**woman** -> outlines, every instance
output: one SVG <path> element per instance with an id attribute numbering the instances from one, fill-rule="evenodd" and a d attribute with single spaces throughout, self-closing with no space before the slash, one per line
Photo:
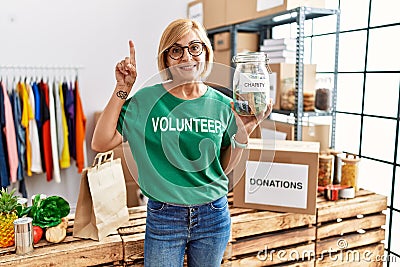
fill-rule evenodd
<path id="1" fill-rule="evenodd" d="M 186 252 L 188 266 L 219 266 L 230 235 L 230 217 L 226 195 L 228 191 L 228 174 L 237 163 L 252 131 L 256 128 L 258 121 L 256 117 L 239 117 L 231 110 L 230 99 L 202 82 L 209 72 L 213 61 L 213 53 L 211 45 L 204 28 L 196 22 L 188 19 L 180 19 L 171 23 L 165 30 L 160 40 L 158 58 L 158 67 L 165 82 L 144 88 L 138 91 L 130 98 L 126 99 L 136 79 L 135 45 L 130 41 L 130 55 L 115 66 L 116 88 L 97 124 L 92 141 L 92 148 L 97 151 L 107 151 L 119 145 L 124 138 L 128 141 L 138 167 L 139 184 L 142 191 L 148 198 L 144 255 L 145 259 L 145 266 L 182 266 Z M 272 106 L 270 101 L 268 108 L 260 117 L 260 121 L 270 114 Z"/>

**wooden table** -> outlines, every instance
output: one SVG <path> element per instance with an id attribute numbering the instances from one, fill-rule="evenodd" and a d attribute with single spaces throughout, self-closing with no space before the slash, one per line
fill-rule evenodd
<path id="1" fill-rule="evenodd" d="M 366 190 L 360 190 L 354 199 L 334 201 L 327 201 L 321 195 L 317 199 L 317 215 L 311 215 L 274 212 L 230 207 L 232 222 L 232 236 L 225 253 L 223 262 L 221 266 L 283 266 L 334 266 L 382 266 L 382 262 L 376 261 L 368 262 L 360 260 L 342 259 L 332 260 L 341 256 L 360 254 L 369 252 L 370 257 L 382 256 L 384 252 L 384 246 L 382 242 L 385 238 L 385 232 L 383 228 L 386 218 L 383 212 L 387 207 L 387 198 Z M 100 242 L 72 237 L 73 217 L 71 215 L 66 239 L 62 242 L 57 244 L 52 244 L 42 240 L 36 245 L 33 252 L 24 256 L 17 256 L 12 248 L 0 249 L 0 266 L 70 266 L 143 266 L 143 254 L 146 207 L 129 208 L 130 216 L 129 225 L 120 228 Z M 228 200 L 232 204 L 233 197 L 231 193 Z M 329 258 L 326 252 L 330 250 Z"/>

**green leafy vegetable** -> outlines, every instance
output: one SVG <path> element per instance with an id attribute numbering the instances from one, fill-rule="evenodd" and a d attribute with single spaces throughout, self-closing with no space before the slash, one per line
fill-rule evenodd
<path id="1" fill-rule="evenodd" d="M 22 211 L 21 215 L 27 215 L 33 218 L 33 225 L 39 226 L 43 228 L 52 227 L 57 225 L 61 223 L 61 219 L 69 214 L 70 210 L 69 204 L 66 200 L 61 197 L 57 196 L 51 196 L 44 199 L 41 199 L 39 194 L 34 197 L 32 206 L 26 208 Z"/>

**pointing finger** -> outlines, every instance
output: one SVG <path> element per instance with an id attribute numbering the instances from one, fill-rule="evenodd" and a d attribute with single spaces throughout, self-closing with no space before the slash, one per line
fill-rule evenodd
<path id="1" fill-rule="evenodd" d="M 130 56 L 130 63 L 134 65 L 136 65 L 135 54 L 135 49 L 134 44 L 132 40 L 129 40 Z"/>

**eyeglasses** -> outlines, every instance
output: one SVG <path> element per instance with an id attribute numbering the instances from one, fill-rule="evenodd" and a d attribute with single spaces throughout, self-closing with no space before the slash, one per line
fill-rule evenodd
<path id="1" fill-rule="evenodd" d="M 206 44 L 199 42 L 194 42 L 186 46 L 174 45 L 169 48 L 165 51 L 171 59 L 178 60 L 182 58 L 184 53 L 184 49 L 187 48 L 190 55 L 195 56 L 199 56 L 201 55 L 203 51 L 203 46 Z"/>

